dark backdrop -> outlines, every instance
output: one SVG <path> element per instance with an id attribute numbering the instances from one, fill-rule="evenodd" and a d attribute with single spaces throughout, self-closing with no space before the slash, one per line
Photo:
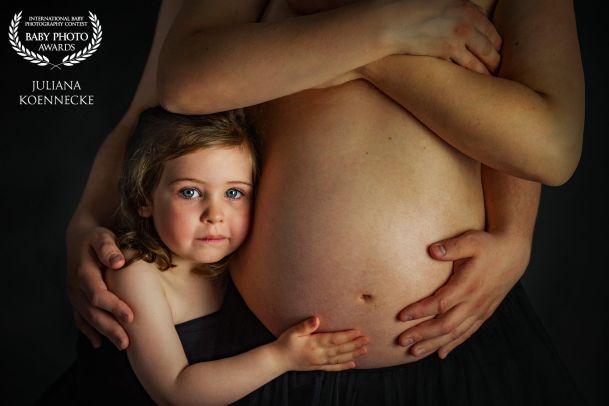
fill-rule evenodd
<path id="1" fill-rule="evenodd" d="M 46 5 L 13 1 L 3 4 L 2 20 L 6 30 L 14 14 L 22 9 L 26 15 L 86 15 L 89 9 L 98 16 L 103 28 L 102 44 L 96 53 L 79 65 L 59 70 L 36 66 L 19 57 L 5 39 L 2 88 L 1 188 L 0 211 L 3 267 L 2 290 L 2 397 L 9 404 L 30 404 L 70 363 L 74 355 L 75 330 L 64 286 L 66 264 L 63 232 L 79 198 L 97 148 L 126 110 L 133 94 L 149 49 L 159 1 L 104 2 L 100 0 L 84 2 L 57 1 Z M 608 279 L 604 256 L 609 239 L 603 231 L 607 228 L 607 204 L 601 193 L 607 186 L 606 139 L 604 126 L 608 70 L 601 15 L 590 2 L 577 0 L 576 7 L 587 86 L 587 112 L 583 155 L 577 172 L 567 184 L 558 188 L 544 188 L 530 267 L 525 276 L 524 283 L 534 305 L 564 360 L 592 405 L 609 404 L 606 378 L 609 374 L 608 323 L 606 294 Z M 95 94 L 95 106 L 18 106 L 18 95 L 31 93 L 32 80 L 79 80 L 84 94 Z"/>

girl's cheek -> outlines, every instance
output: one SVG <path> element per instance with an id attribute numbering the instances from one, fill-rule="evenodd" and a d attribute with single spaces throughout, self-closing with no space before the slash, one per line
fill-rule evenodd
<path id="1" fill-rule="evenodd" d="M 195 213 L 191 213 L 187 208 L 179 207 L 181 205 L 168 205 L 159 209 L 157 221 L 166 232 L 172 235 L 179 234 L 179 230 L 184 229 L 186 225 L 196 222 L 198 218 Z"/>
<path id="2" fill-rule="evenodd" d="M 249 231 L 251 224 L 251 214 L 249 211 L 245 213 L 243 213 L 240 223 L 239 227 L 240 227 L 242 237 L 245 238 L 247 235 Z"/>
<path id="3" fill-rule="evenodd" d="M 162 217 L 163 224 L 170 225 L 173 223 L 180 222 L 182 216 L 180 215 L 180 211 L 172 208 L 167 207 L 165 208 L 164 208 L 160 214 Z"/>

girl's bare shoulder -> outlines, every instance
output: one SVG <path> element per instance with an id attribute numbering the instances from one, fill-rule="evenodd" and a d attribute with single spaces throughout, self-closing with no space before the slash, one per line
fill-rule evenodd
<path id="1" fill-rule="evenodd" d="M 150 292 L 158 291 L 163 292 L 161 277 L 160 279 L 160 272 L 154 263 L 149 263 L 142 260 L 135 260 L 127 266 L 118 270 L 107 269 L 104 273 L 104 278 L 107 285 L 110 290 L 124 299 L 126 299 L 138 291 L 147 290 Z M 136 254 L 127 250 L 123 252 L 126 258 L 131 258 Z"/>

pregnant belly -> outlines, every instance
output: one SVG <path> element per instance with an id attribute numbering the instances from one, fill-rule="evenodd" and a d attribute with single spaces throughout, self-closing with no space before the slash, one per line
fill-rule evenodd
<path id="1" fill-rule="evenodd" d="M 432 242 L 455 235 L 469 229 L 481 229 L 484 224 L 484 212 L 478 165 L 437 138 L 405 111 L 365 84 L 357 82 L 329 91 L 312 91 L 299 94 L 267 106 L 262 117 L 265 123 L 265 161 L 259 187 L 254 221 L 250 238 L 230 267 L 234 281 L 249 307 L 270 331 L 277 335 L 290 326 L 313 314 L 320 316 L 322 332 L 357 328 L 370 337 L 369 353 L 358 361 L 358 367 L 367 368 L 399 364 L 417 360 L 396 344 L 397 336 L 408 327 L 422 321 L 398 322 L 397 313 L 405 306 L 430 294 L 449 279 L 452 263 L 434 261 L 427 255 L 427 247 Z"/>

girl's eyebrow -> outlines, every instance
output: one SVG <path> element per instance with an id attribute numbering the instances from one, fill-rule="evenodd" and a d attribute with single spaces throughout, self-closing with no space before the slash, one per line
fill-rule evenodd
<path id="1" fill-rule="evenodd" d="M 178 178 L 173 180 L 168 184 L 172 184 L 185 181 L 190 182 L 198 183 L 204 185 L 208 183 L 208 182 L 194 178 Z M 248 186 L 252 187 L 252 183 L 240 181 L 228 181 L 227 184 L 239 184 Z"/>
<path id="2" fill-rule="evenodd" d="M 226 183 L 231 184 L 239 184 L 248 186 L 252 186 L 252 183 L 240 181 L 230 181 Z"/>
<path id="3" fill-rule="evenodd" d="M 207 183 L 203 181 L 195 178 L 177 178 L 168 183 L 171 184 L 172 184 L 184 181 L 192 182 L 202 184 L 203 184 Z"/>

